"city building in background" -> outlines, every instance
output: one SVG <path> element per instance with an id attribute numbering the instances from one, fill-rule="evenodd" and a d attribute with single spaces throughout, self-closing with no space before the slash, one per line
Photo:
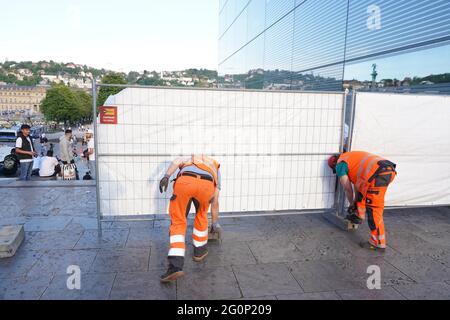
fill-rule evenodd
<path id="1" fill-rule="evenodd" d="M 46 92 L 49 86 L 21 86 L 8 84 L 6 85 L 0 85 L 0 112 L 30 112 L 39 113 L 42 100 L 45 98 Z"/>
<path id="2" fill-rule="evenodd" d="M 220 0 L 219 27 L 219 66 L 220 86 L 252 89 L 323 90 L 329 91 L 349 89 L 389 91 L 394 90 L 444 92 L 450 93 L 450 1 L 444 0 L 337 0 Z"/>

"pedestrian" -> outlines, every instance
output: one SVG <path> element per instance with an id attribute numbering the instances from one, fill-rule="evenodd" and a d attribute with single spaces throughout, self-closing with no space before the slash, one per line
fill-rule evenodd
<path id="1" fill-rule="evenodd" d="M 185 236 L 187 225 L 187 215 L 193 202 L 196 209 L 193 232 L 194 257 L 194 261 L 199 262 L 203 260 L 208 254 L 207 246 L 208 240 L 208 211 L 210 204 L 215 201 L 213 198 L 218 185 L 220 176 L 219 171 L 220 164 L 213 159 L 205 155 L 193 155 L 187 159 L 179 158 L 173 161 L 169 167 L 166 173 L 160 182 L 160 192 L 166 191 L 169 183 L 170 176 L 179 168 L 179 171 L 173 189 L 173 194 L 170 200 L 169 211 L 171 221 L 170 230 L 170 249 L 168 253 L 168 260 L 169 264 L 167 272 L 161 276 L 161 282 L 167 282 L 173 281 L 184 275 L 183 271 L 185 251 Z"/>
<path id="2" fill-rule="evenodd" d="M 30 126 L 26 124 L 23 124 L 20 129 L 21 131 L 16 141 L 15 150 L 16 154 L 19 159 L 20 163 L 20 176 L 19 180 L 25 181 L 31 179 L 31 175 L 33 167 L 33 158 L 37 156 L 33 142 L 32 138 L 30 136 Z"/>
<path id="3" fill-rule="evenodd" d="M 45 157 L 42 157 L 39 168 L 39 176 L 42 177 L 53 177 L 60 173 L 61 169 L 61 168 L 57 159 L 53 155 L 53 151 L 49 150 L 46 155 Z"/>
<path id="4" fill-rule="evenodd" d="M 63 165 L 67 165 L 71 164 L 75 165 L 74 154 L 75 154 L 71 143 L 72 137 L 72 130 L 70 129 L 65 129 L 65 135 L 61 136 L 59 144 L 60 146 L 60 158 L 63 164 Z M 76 169 L 76 177 L 77 181 L 79 179 L 78 175 L 78 171 Z"/>
<path id="5" fill-rule="evenodd" d="M 363 247 L 373 250 L 382 250 L 386 249 L 386 241 L 384 221 L 383 219 L 385 194 L 390 184 L 396 176 L 396 164 L 370 153 L 361 151 L 353 151 L 343 153 L 339 156 L 333 156 L 328 160 L 328 164 L 335 174 L 337 174 L 340 183 L 344 189 L 347 199 L 351 205 L 348 210 L 347 220 L 354 224 L 361 224 L 367 214 L 368 225 L 371 231 L 370 241 L 359 244 Z M 352 184 L 353 184 L 355 191 L 353 191 Z"/>
<path id="6" fill-rule="evenodd" d="M 90 173 L 92 179 L 95 179 L 96 175 L 96 168 L 95 147 L 95 143 L 94 139 L 93 132 L 90 128 L 86 133 L 87 147 L 87 151 L 86 153 L 88 162 L 88 166 Z"/>

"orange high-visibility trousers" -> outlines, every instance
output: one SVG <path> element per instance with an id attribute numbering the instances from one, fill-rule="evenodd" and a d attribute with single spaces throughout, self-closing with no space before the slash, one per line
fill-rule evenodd
<path id="1" fill-rule="evenodd" d="M 386 248 L 386 237 L 383 216 L 384 211 L 385 195 L 389 185 L 395 178 L 396 172 L 392 170 L 385 170 L 385 171 L 377 175 L 370 183 L 365 197 L 359 197 L 357 204 L 359 218 L 364 219 L 367 215 L 368 224 L 371 231 L 371 235 L 369 242 L 374 246 L 380 248 Z"/>
<path id="2" fill-rule="evenodd" d="M 174 190 L 169 207 L 169 212 L 171 220 L 170 233 L 170 249 L 168 255 L 170 262 L 172 257 L 178 258 L 172 260 L 177 262 L 172 262 L 177 267 L 182 268 L 184 260 L 186 246 L 185 245 L 185 237 L 187 225 L 187 216 L 191 203 L 194 202 L 197 211 L 195 216 L 193 232 L 192 238 L 194 247 L 202 247 L 206 245 L 208 240 L 208 220 L 207 215 L 211 201 L 214 195 L 215 187 L 213 182 L 199 177 L 183 176 L 179 176 L 174 185 Z"/>

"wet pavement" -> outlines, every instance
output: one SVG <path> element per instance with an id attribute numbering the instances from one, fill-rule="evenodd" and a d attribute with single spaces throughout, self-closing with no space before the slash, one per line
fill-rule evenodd
<path id="1" fill-rule="evenodd" d="M 0 299 L 296 299 L 450 299 L 450 208 L 403 209 L 387 211 L 385 216 L 389 249 L 384 254 L 360 248 L 358 243 L 368 239 L 368 228 L 365 224 L 355 232 L 343 232 L 327 222 L 321 214 L 234 218 L 224 218 L 220 221 L 225 231 L 222 243 L 210 242 L 209 254 L 204 262 L 197 263 L 192 260 L 192 245 L 188 247 L 185 266 L 185 277 L 172 284 L 160 284 L 159 277 L 165 270 L 168 245 L 168 220 L 132 222 L 103 222 L 103 238 L 98 240 L 95 198 L 95 187 L 92 182 L 49 181 L 45 184 L 33 182 L 25 189 L 17 182 L 0 182 L 0 225 L 23 224 L 26 232 L 25 240 L 14 257 L 0 260 Z M 81 271 L 81 290 L 68 290 L 67 285 L 67 268 L 71 265 L 78 265 Z M 367 268 L 372 265 L 379 266 L 381 271 L 381 290 L 368 290 L 367 285 Z M 193 229 L 190 220 L 187 238 Z"/>

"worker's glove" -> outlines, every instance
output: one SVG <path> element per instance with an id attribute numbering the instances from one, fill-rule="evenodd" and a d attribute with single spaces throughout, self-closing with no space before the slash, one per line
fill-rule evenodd
<path id="1" fill-rule="evenodd" d="M 218 222 L 214 223 L 212 223 L 210 228 L 208 236 L 208 240 L 221 240 L 222 238 L 222 229 Z"/>
<path id="2" fill-rule="evenodd" d="M 215 223 L 213 223 L 211 224 L 210 233 L 216 233 L 221 232 L 221 227 L 219 223 L 217 222 Z"/>
<path id="3" fill-rule="evenodd" d="M 163 193 L 163 189 L 164 187 L 164 192 L 166 192 L 168 187 L 169 181 L 170 176 L 166 174 L 165 174 L 163 178 L 160 181 L 159 187 L 160 193 Z"/>
<path id="4" fill-rule="evenodd" d="M 346 216 L 346 220 L 350 221 L 351 223 L 359 225 L 360 224 L 362 224 L 362 219 L 355 213 L 351 213 Z"/>

